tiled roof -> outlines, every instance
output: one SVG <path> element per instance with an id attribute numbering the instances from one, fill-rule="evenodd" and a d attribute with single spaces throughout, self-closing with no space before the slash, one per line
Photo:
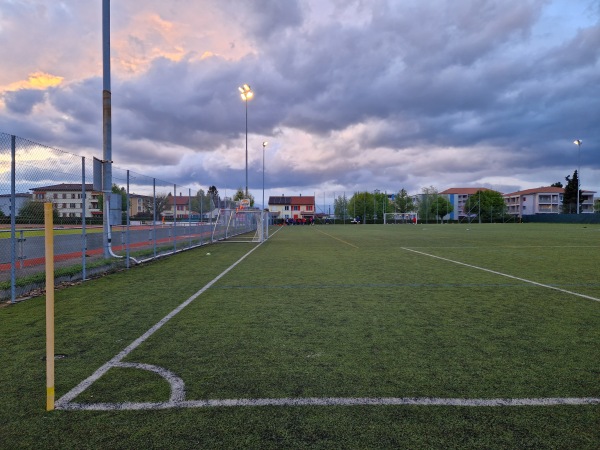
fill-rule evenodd
<path id="1" fill-rule="evenodd" d="M 175 197 L 173 196 L 169 196 L 168 199 L 168 205 L 173 205 L 174 201 L 172 200 L 175 199 L 175 204 L 178 205 L 188 205 L 190 197 L 188 196 L 179 196 Z"/>
<path id="2" fill-rule="evenodd" d="M 314 196 L 292 196 L 291 199 L 291 204 L 294 205 L 313 205 L 315 204 L 315 200 Z"/>
<path id="3" fill-rule="evenodd" d="M 564 188 L 556 187 L 548 186 L 550 187 L 541 187 L 530 189 L 515 192 L 506 194 L 503 196 L 512 196 L 538 194 L 553 194 L 564 193 Z"/>
<path id="4" fill-rule="evenodd" d="M 81 183 L 60 183 L 62 184 L 31 188 L 29 189 L 32 191 L 81 191 L 82 185 Z M 85 191 L 93 191 L 93 184 L 85 184 Z"/>
<path id="5" fill-rule="evenodd" d="M 450 194 L 469 195 L 473 195 L 479 191 L 486 191 L 490 190 L 489 188 L 481 187 L 477 188 L 477 187 L 473 188 L 451 188 L 447 189 L 444 191 L 439 193 L 439 194 L 444 195 Z"/>

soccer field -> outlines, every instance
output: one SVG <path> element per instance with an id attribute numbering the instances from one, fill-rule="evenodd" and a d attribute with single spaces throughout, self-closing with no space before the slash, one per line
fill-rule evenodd
<path id="1" fill-rule="evenodd" d="M 600 226 L 520 224 L 297 226 L 279 228 L 265 244 L 219 243 L 56 292 L 56 352 L 65 356 L 56 360 L 56 411 L 45 412 L 44 382 L 43 297 L 0 309 L 2 352 L 3 411 L 0 416 L 0 432 L 9 448 L 34 446 L 44 438 L 48 447 L 175 448 L 388 448 L 392 447 L 529 448 L 597 448 L 600 438 L 600 285 L 599 274 Z"/>

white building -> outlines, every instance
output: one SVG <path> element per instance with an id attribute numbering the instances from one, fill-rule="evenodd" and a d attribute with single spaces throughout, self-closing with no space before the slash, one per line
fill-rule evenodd
<path id="1" fill-rule="evenodd" d="M 520 217 L 528 215 L 541 214 L 557 214 L 562 213 L 562 209 L 564 193 L 564 188 L 560 187 L 540 187 L 538 188 L 530 189 L 504 194 L 505 201 L 508 207 L 508 213 Z M 581 213 L 593 213 L 594 191 L 582 191 L 581 196 L 582 196 Z"/>
<path id="2" fill-rule="evenodd" d="M 32 200 L 37 201 L 52 202 L 60 217 L 82 217 L 83 206 L 82 191 L 82 184 L 74 184 L 62 183 L 62 184 L 32 188 Z M 86 184 L 85 187 L 86 206 L 85 217 L 97 217 L 103 215 L 99 207 L 99 196 L 101 192 L 93 190 L 93 184 Z"/>

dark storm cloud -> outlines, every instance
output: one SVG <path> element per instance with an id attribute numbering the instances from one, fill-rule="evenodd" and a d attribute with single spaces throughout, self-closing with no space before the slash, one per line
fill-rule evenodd
<path id="1" fill-rule="evenodd" d="M 36 104 L 41 103 L 44 99 L 45 94 L 43 91 L 31 89 L 23 89 L 12 92 L 7 92 L 2 95 L 9 111 L 19 114 L 30 114 Z"/>
<path id="2" fill-rule="evenodd" d="M 248 49 L 242 54 L 222 55 L 208 47 L 183 47 L 183 57 L 168 57 L 177 46 L 169 41 L 169 31 L 193 23 L 193 17 L 178 17 L 176 8 L 154 12 L 164 4 L 151 1 L 147 14 L 160 19 L 148 33 L 125 33 L 132 53 L 147 59 L 145 69 L 126 74 L 114 72 L 112 90 L 114 147 L 121 163 L 179 177 L 187 182 L 202 173 L 202 180 L 243 180 L 242 154 L 245 129 L 245 108 L 236 87 L 249 82 L 256 96 L 248 104 L 251 153 L 250 184 L 258 188 L 262 168 L 256 154 L 262 140 L 280 141 L 280 150 L 269 153 L 268 186 L 319 186 L 325 183 L 358 188 L 372 183 L 412 189 L 432 182 L 466 184 L 487 178 L 518 174 L 525 181 L 536 171 L 550 170 L 548 183 L 556 181 L 554 173 L 572 172 L 573 138 L 584 138 L 581 160 L 588 170 L 600 168 L 600 158 L 591 150 L 600 146 L 598 119 L 600 92 L 600 6 L 585 10 L 591 20 L 568 30 L 551 27 L 560 22 L 565 4 L 552 0 L 368 1 L 257 0 L 245 2 L 206 2 L 230 30 L 232 47 Z M 7 113 L 15 113 L 11 122 L 0 116 L 0 122 L 30 130 L 35 138 L 47 124 L 62 121 L 56 139 L 94 148 L 101 146 L 101 87 L 96 74 L 49 89 L 45 98 L 39 91 L 4 92 Z M 28 125 L 18 117 L 32 113 L 36 104 L 51 106 L 58 116 Z M 569 3 L 569 11 L 582 9 L 582 1 Z M 551 6 L 556 19 L 546 17 Z M 131 15 L 138 7 L 127 3 Z M 168 41 L 165 52 L 155 50 Z M 116 23 L 128 24 L 122 16 Z"/>

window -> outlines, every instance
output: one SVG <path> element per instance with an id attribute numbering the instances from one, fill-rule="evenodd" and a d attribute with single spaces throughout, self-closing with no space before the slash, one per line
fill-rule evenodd
<path id="1" fill-rule="evenodd" d="M 313 205 L 307 205 L 306 208 L 307 211 L 313 211 Z"/>
<path id="2" fill-rule="evenodd" d="M 76 208 L 75 203 L 71 203 L 70 202 L 69 207 L 73 209 Z"/>
<path id="3" fill-rule="evenodd" d="M 286 205 L 284 208 L 285 211 L 289 211 L 290 207 Z"/>
<path id="4" fill-rule="evenodd" d="M 299 211 L 300 209 L 301 208 L 297 205 L 294 205 L 292 208 L 293 211 Z"/>
<path id="5" fill-rule="evenodd" d="M 62 199 L 66 199 L 67 197 L 66 193 L 63 193 L 62 195 Z"/>
<path id="6" fill-rule="evenodd" d="M 54 193 L 53 196 L 54 199 L 57 199 L 58 198 L 58 194 L 56 193 Z"/>
<path id="7" fill-rule="evenodd" d="M 76 198 L 76 194 L 74 193 L 71 194 L 71 199 L 75 199 Z"/>
<path id="8" fill-rule="evenodd" d="M 35 198 L 40 200 L 43 199 L 44 199 L 44 195 L 42 192 L 41 194 L 39 193 L 35 195 Z"/>

